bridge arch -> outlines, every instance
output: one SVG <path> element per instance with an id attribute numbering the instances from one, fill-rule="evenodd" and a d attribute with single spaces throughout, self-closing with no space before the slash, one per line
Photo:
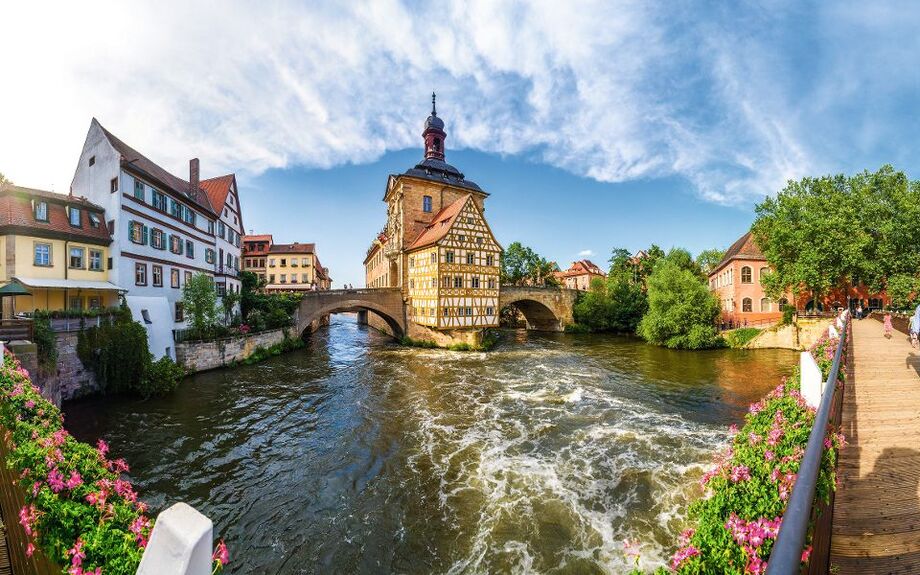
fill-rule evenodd
<path id="1" fill-rule="evenodd" d="M 397 338 L 406 333 L 405 311 L 400 290 L 387 288 L 372 288 L 356 290 L 331 290 L 306 293 L 301 301 L 296 320 L 297 332 L 302 335 L 310 329 L 314 322 L 329 314 L 344 312 L 369 311 L 375 313 L 385 321 Z"/>
<path id="2" fill-rule="evenodd" d="M 512 305 L 522 313 L 527 323 L 527 329 L 538 331 L 563 331 L 566 325 L 573 322 L 573 309 L 577 296 L 577 291 L 561 288 L 502 286 L 500 298 L 500 308 L 504 309 Z"/>

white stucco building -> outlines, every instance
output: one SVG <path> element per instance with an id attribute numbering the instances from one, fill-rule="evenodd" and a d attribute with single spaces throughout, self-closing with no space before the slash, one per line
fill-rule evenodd
<path id="1" fill-rule="evenodd" d="M 239 233 L 242 227 L 235 177 L 231 175 L 200 181 L 198 158 L 190 160 L 188 180 L 173 175 L 110 133 L 93 118 L 84 144 L 71 186 L 71 194 L 82 196 L 105 208 L 108 227 L 112 235 L 110 278 L 126 291 L 126 297 L 135 319 L 147 327 L 151 351 L 157 358 L 166 355 L 174 357 L 173 330 L 187 326 L 182 302 L 182 288 L 197 271 L 214 277 L 219 294 L 226 289 L 239 290 Z M 216 210 L 209 196 L 219 197 L 225 187 L 224 205 Z M 224 238 L 219 237 L 218 228 L 224 228 Z"/>

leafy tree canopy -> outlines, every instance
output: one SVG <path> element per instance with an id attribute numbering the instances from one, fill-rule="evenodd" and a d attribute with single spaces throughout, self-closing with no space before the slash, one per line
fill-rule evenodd
<path id="1" fill-rule="evenodd" d="M 212 278 L 200 272 L 193 275 L 183 288 L 183 303 L 185 311 L 188 317 L 190 326 L 200 336 L 217 323 L 217 298 L 215 289 L 212 283 Z"/>
<path id="2" fill-rule="evenodd" d="M 697 255 L 696 261 L 702 270 L 703 273 L 708 275 L 721 261 L 725 254 L 725 250 L 715 248 L 704 250 Z"/>
<path id="3" fill-rule="evenodd" d="M 720 313 L 720 302 L 709 290 L 696 263 L 685 250 L 673 249 L 668 255 L 657 262 L 648 280 L 648 311 L 638 325 L 638 334 L 651 343 L 677 349 L 699 349 L 717 347 L 723 343 L 714 325 Z"/>
<path id="4" fill-rule="evenodd" d="M 542 257 L 529 247 L 523 245 L 519 242 L 512 242 L 502 254 L 501 263 L 501 282 L 506 285 L 557 285 L 558 283 L 552 274 L 559 270 L 558 266 Z"/>
<path id="5" fill-rule="evenodd" d="M 841 174 L 791 181 L 775 198 L 769 197 L 755 207 L 757 217 L 752 229 L 759 246 L 775 271 L 762 281 L 768 294 L 775 298 L 788 289 L 798 294 L 805 290 L 819 296 L 834 287 L 859 279 L 875 291 L 884 288 L 889 279 L 903 273 L 915 278 L 920 268 L 920 183 L 909 181 L 904 174 L 887 165 L 873 173 L 866 171 L 850 177 Z"/>

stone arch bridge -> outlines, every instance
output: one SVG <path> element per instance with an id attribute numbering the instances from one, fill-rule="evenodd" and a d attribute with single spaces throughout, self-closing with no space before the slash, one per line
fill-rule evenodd
<path id="1" fill-rule="evenodd" d="M 343 312 L 362 312 L 371 311 L 382 318 L 397 337 L 405 334 L 408 326 L 407 311 L 400 288 L 366 288 L 362 289 L 330 290 L 306 292 L 300 304 L 295 319 L 297 333 L 302 334 L 314 330 L 320 320 L 328 314 Z M 513 306 L 521 311 L 527 321 L 527 329 L 539 331 L 562 331 L 565 325 L 573 322 L 573 309 L 578 291 L 569 289 L 536 287 L 501 286 L 500 291 L 500 309 Z"/>

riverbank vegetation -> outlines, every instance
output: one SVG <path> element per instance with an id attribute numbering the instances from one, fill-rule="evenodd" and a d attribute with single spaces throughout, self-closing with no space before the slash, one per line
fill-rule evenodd
<path id="1" fill-rule="evenodd" d="M 60 410 L 44 398 L 14 357 L 5 355 L 0 366 L 0 424 L 5 430 L 4 441 L 8 451 L 4 464 L 19 478 L 14 487 L 22 490 L 26 505 L 19 510 L 19 521 L 30 541 L 25 551 L 30 557 L 38 548 L 52 561 L 68 573 L 104 573 L 108 575 L 135 575 L 155 522 L 146 515 L 147 505 L 141 501 L 130 483 L 121 477 L 130 470 L 123 459 L 108 459 L 108 446 L 101 439 L 95 447 L 75 440 L 64 428 Z M 222 552 L 214 559 L 214 573 L 220 572 L 228 557 L 222 541 L 217 548 Z"/>
<path id="2" fill-rule="evenodd" d="M 895 308 L 907 308 L 915 303 L 920 286 L 920 182 L 910 181 L 904 173 L 885 165 L 874 173 L 865 171 L 849 177 L 842 174 L 791 181 L 774 197 L 769 197 L 755 207 L 756 219 L 752 228 L 756 240 L 772 267 L 772 273 L 761 281 L 769 295 L 776 299 L 789 290 L 795 295 L 806 294 L 820 302 L 822 295 L 837 287 L 863 283 L 873 292 L 887 291 Z"/>
<path id="3" fill-rule="evenodd" d="M 726 343 L 729 347 L 737 349 L 742 348 L 755 337 L 760 334 L 762 330 L 758 328 L 746 327 L 748 328 L 740 328 L 729 331 L 724 336 Z"/>
<path id="4" fill-rule="evenodd" d="M 255 348 L 250 356 L 240 362 L 245 365 L 253 365 L 271 357 L 274 357 L 286 352 L 302 348 L 306 345 L 302 338 L 291 338 L 285 333 L 284 339 L 280 342 L 269 347 L 259 346 Z"/>
<path id="5" fill-rule="evenodd" d="M 167 356 L 155 361 L 149 350 L 146 330 L 141 324 L 133 320 L 127 305 L 123 302 L 117 314 L 96 326 L 82 330 L 78 335 L 77 354 L 84 366 L 93 372 L 102 394 L 115 393 L 125 393 L 147 397 L 164 394 L 174 390 L 184 375 L 184 370 Z"/>
<path id="6" fill-rule="evenodd" d="M 518 242 L 512 242 L 502 254 L 500 276 L 502 285 L 512 285 L 519 286 L 524 285 L 557 286 L 558 282 L 553 274 L 559 271 L 558 265 L 545 259 L 530 248 Z"/>
<path id="7" fill-rule="evenodd" d="M 414 339 L 405 335 L 399 339 L 400 344 L 410 347 L 414 347 L 426 349 L 446 349 L 452 351 L 473 351 L 477 352 L 488 351 L 492 349 L 497 345 L 501 338 L 498 332 L 494 330 L 486 330 L 479 344 L 475 346 L 465 342 L 461 342 L 445 346 L 441 346 L 432 340 Z"/>
<path id="8" fill-rule="evenodd" d="M 670 571 L 686 575 L 711 574 L 749 575 L 763 573 L 782 522 L 783 513 L 795 482 L 815 416 L 815 410 L 808 406 L 800 391 L 799 377 L 797 371 L 761 400 L 750 406 L 742 428 L 730 427 L 731 441 L 728 449 L 716 455 L 713 468 L 704 474 L 700 481 L 705 494 L 690 506 L 689 518 L 694 527 L 683 532 L 679 539 L 680 546 L 671 558 Z M 846 444 L 843 435 L 828 431 L 824 443 L 825 449 L 816 487 L 815 500 L 827 503 L 835 485 L 835 467 L 838 451 Z M 828 376 L 839 341 L 824 336 L 811 350 L 824 376 Z M 803 564 L 807 564 L 811 551 L 811 533 L 801 556 Z M 841 368 L 840 382 L 844 372 Z"/>
<path id="9" fill-rule="evenodd" d="M 705 280 L 702 261 L 708 266 L 720 255 L 716 249 L 704 252 L 705 258 L 694 260 L 687 250 L 675 248 L 666 253 L 654 244 L 641 258 L 632 257 L 626 249 L 613 249 L 608 278 L 593 280 L 589 290 L 581 295 L 573 310 L 575 325 L 568 328 L 569 332 L 609 332 L 640 335 L 650 343 L 676 349 L 700 349 L 724 346 L 724 342 L 715 328 L 721 305 L 710 292 Z"/>

